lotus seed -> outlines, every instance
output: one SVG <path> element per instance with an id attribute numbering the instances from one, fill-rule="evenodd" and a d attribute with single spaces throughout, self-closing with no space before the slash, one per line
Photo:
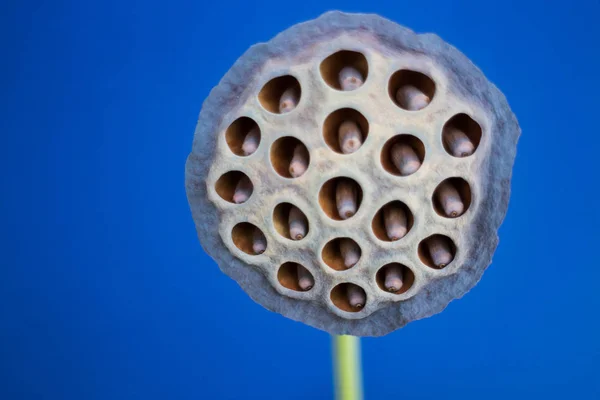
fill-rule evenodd
<path id="1" fill-rule="evenodd" d="M 266 239 L 264 235 L 261 230 L 255 227 L 253 233 L 253 241 L 252 248 L 255 254 L 258 255 L 263 253 L 266 249 L 267 243 L 266 244 Z"/>
<path id="2" fill-rule="evenodd" d="M 349 91 L 357 89 L 363 85 L 364 79 L 361 73 L 356 68 L 348 66 L 343 68 L 342 69 L 339 74 L 339 82 L 341 87 L 343 91 Z"/>
<path id="3" fill-rule="evenodd" d="M 445 216 L 454 218 L 459 216 L 463 214 L 464 210 L 464 204 L 457 189 L 450 181 L 446 180 L 440 184 L 436 192 L 437 200 L 441 205 Z"/>
<path id="4" fill-rule="evenodd" d="M 308 167 L 308 153 L 306 148 L 301 144 L 297 144 L 294 149 L 292 158 L 290 164 L 289 171 L 291 176 L 295 178 L 302 176 Z"/>
<path id="5" fill-rule="evenodd" d="M 254 126 L 248 133 L 245 137 L 242 146 L 242 151 L 245 156 L 248 156 L 254 153 L 257 149 L 259 144 L 260 138 L 260 133 L 258 128 Z"/>
<path id="6" fill-rule="evenodd" d="M 302 289 L 300 290 L 306 291 L 310 290 L 314 285 L 314 279 L 312 275 L 307 269 L 302 266 L 298 264 L 297 265 L 297 272 L 298 286 Z"/>
<path id="7" fill-rule="evenodd" d="M 396 204 L 389 204 L 383 207 L 383 212 L 384 224 L 388 238 L 392 241 L 398 240 L 404 237 L 408 231 L 407 220 L 406 214 L 403 208 Z"/>
<path id="8" fill-rule="evenodd" d="M 360 309 L 365 305 L 366 301 L 366 296 L 364 290 L 358 286 L 353 284 L 347 284 L 347 296 L 348 302 L 350 306 L 356 309 Z"/>
<path id="9" fill-rule="evenodd" d="M 448 265 L 452 261 L 454 257 L 451 250 L 448 240 L 440 236 L 434 236 L 429 238 L 427 242 L 429 253 L 434 265 L 441 269 Z"/>
<path id="10" fill-rule="evenodd" d="M 403 108 L 410 111 L 416 111 L 420 110 L 424 108 L 429 104 L 431 99 L 426 94 L 416 87 L 412 85 L 404 85 L 399 88 L 396 94 L 396 99 L 399 105 Z"/>
<path id="11" fill-rule="evenodd" d="M 385 274 L 385 279 L 384 286 L 388 292 L 397 292 L 402 288 L 403 284 L 403 273 L 401 265 L 394 264 L 386 267 Z"/>
<path id="12" fill-rule="evenodd" d="M 353 121 L 345 121 L 340 125 L 338 133 L 339 139 L 339 143 L 342 153 L 347 154 L 353 153 L 359 149 L 362 144 L 363 138 L 361 131 L 358 125 Z"/>
<path id="13" fill-rule="evenodd" d="M 357 200 L 357 191 L 356 184 L 352 181 L 348 179 L 342 179 L 337 183 L 336 190 L 336 203 L 339 216 L 343 219 L 347 219 L 353 216 L 356 212 L 358 207 Z"/>
<path id="14" fill-rule="evenodd" d="M 342 238 L 339 242 L 340 253 L 342 257 L 345 269 L 347 269 L 352 267 L 359 261 L 361 253 L 360 247 L 352 239 L 346 238 Z"/>
<path id="15" fill-rule="evenodd" d="M 299 98 L 297 91 L 293 86 L 284 91 L 280 99 L 279 110 L 280 114 L 284 114 L 289 112 L 296 108 L 297 104 L 298 104 Z"/>
<path id="16" fill-rule="evenodd" d="M 391 151 L 391 158 L 394 165 L 400 173 L 400 175 L 405 176 L 410 175 L 417 171 L 421 167 L 421 162 L 419 158 L 414 150 L 410 145 L 402 143 L 397 143 L 392 146 Z"/>
<path id="17" fill-rule="evenodd" d="M 294 240 L 300 240 L 306 236 L 308 229 L 308 224 L 305 216 L 299 208 L 293 205 L 290 210 L 288 220 L 290 237 Z"/>
<path id="18" fill-rule="evenodd" d="M 238 182 L 234 190 L 233 198 L 233 202 L 237 204 L 243 203 L 247 201 L 251 195 L 253 191 L 253 186 L 251 180 L 246 176 L 242 176 Z"/>
<path id="19" fill-rule="evenodd" d="M 452 126 L 444 127 L 444 133 L 443 137 L 449 151 L 453 156 L 458 157 L 466 157 L 471 155 L 475 152 L 475 147 L 473 143 L 467 135 L 461 130 Z"/>

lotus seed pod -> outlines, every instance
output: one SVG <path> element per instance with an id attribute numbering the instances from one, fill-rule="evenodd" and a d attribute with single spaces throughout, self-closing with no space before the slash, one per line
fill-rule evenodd
<path id="1" fill-rule="evenodd" d="M 350 154 L 358 150 L 362 144 L 362 134 L 358 125 L 353 121 L 346 121 L 340 124 L 339 131 L 339 144 L 343 154 Z"/>
<path id="2" fill-rule="evenodd" d="M 297 273 L 298 285 L 303 291 L 307 291 L 311 289 L 314 285 L 314 279 L 311 273 L 305 268 L 297 263 Z"/>
<path id="3" fill-rule="evenodd" d="M 391 151 L 391 158 L 394 165 L 398 170 L 402 176 L 407 176 L 412 174 L 418 170 L 421 166 L 421 162 L 418 156 L 414 150 L 410 145 L 403 143 L 397 143 L 392 146 Z"/>
<path id="4" fill-rule="evenodd" d="M 443 268 L 452 262 L 454 257 L 452 253 L 451 247 L 446 239 L 439 236 L 433 236 L 427 241 L 430 256 L 433 262 L 433 264 L 439 268 Z"/>
<path id="5" fill-rule="evenodd" d="M 361 251 L 359 246 L 353 240 L 346 238 L 342 238 L 339 243 L 340 251 L 344 264 L 346 269 L 353 267 L 359 260 L 361 255 Z"/>
<path id="6" fill-rule="evenodd" d="M 242 147 L 243 154 L 247 156 L 253 154 L 257 150 L 260 140 L 260 133 L 258 128 L 254 126 L 248 133 L 245 137 L 243 142 Z"/>
<path id="7" fill-rule="evenodd" d="M 264 235 L 260 229 L 256 228 L 254 228 L 253 235 L 253 239 L 252 248 L 255 254 L 261 254 L 266 250 L 267 244 L 266 239 Z"/>
<path id="8" fill-rule="evenodd" d="M 385 273 L 385 287 L 388 292 L 397 292 L 402 288 L 403 284 L 403 273 L 401 265 L 391 265 L 386 268 Z"/>
<path id="9" fill-rule="evenodd" d="M 279 110 L 281 114 L 287 113 L 295 109 L 298 103 L 299 99 L 298 93 L 295 87 L 290 87 L 284 91 L 280 99 Z"/>
<path id="10" fill-rule="evenodd" d="M 308 156 L 307 149 L 303 145 L 299 144 L 295 146 L 292 159 L 290 163 L 289 171 L 291 176 L 295 178 L 302 176 L 308 167 Z"/>
<path id="11" fill-rule="evenodd" d="M 384 207 L 383 212 L 384 223 L 386 231 L 387 236 L 391 241 L 395 241 L 400 239 L 404 237 L 408 231 L 407 219 L 406 214 L 404 210 L 401 206 L 394 204 L 389 204 Z"/>
<path id="12" fill-rule="evenodd" d="M 308 230 L 308 223 L 304 214 L 297 207 L 293 206 L 290 210 L 288 219 L 289 227 L 289 231 L 290 237 L 294 240 L 299 240 L 303 239 L 306 235 Z"/>
<path id="13" fill-rule="evenodd" d="M 238 182 L 235 188 L 233 196 L 233 202 L 237 204 L 243 203 L 247 201 L 251 195 L 253 191 L 253 184 L 247 176 L 242 176 Z"/>
<path id="14" fill-rule="evenodd" d="M 201 245 L 226 275 L 234 279 L 247 294 L 265 308 L 330 333 L 360 336 L 381 336 L 442 311 L 452 300 L 477 301 L 478 294 L 465 295 L 480 279 L 491 262 L 498 243 L 497 232 L 506 215 L 515 155 L 521 129 L 504 96 L 464 54 L 434 34 L 419 34 L 379 16 L 330 12 L 315 20 L 299 24 L 252 48 L 239 58 L 204 101 L 186 166 L 186 193 Z M 446 213 L 435 185 L 450 179 L 465 206 L 461 218 L 438 218 Z M 360 128 L 363 143 L 358 152 L 343 156 L 339 134 L 340 123 L 353 120 Z M 389 203 L 402 205 L 410 232 L 402 239 L 391 243 L 388 234 L 397 218 L 381 209 Z M 281 239 L 290 235 L 289 207 L 283 203 L 295 205 L 308 220 L 310 231 L 299 241 Z M 243 127 L 258 126 L 261 140 L 252 157 L 242 157 Z M 250 200 L 237 204 L 232 201 L 240 173 L 251 177 L 254 188 Z M 340 77 L 341 68 L 352 66 L 362 73 L 364 84 L 352 93 Z M 464 139 L 444 128 L 457 127 L 468 137 L 476 149 L 470 156 L 457 159 L 453 153 L 465 154 Z M 297 263 L 311 273 L 313 285 L 310 291 L 298 270 Z M 351 237 L 360 252 L 344 250 L 341 239 Z M 402 265 L 400 276 L 386 268 L 393 264 Z M 401 277 L 402 289 L 390 293 L 399 283 L 390 281 Z M 259 227 L 263 235 L 256 235 L 251 227 Z"/>
<path id="15" fill-rule="evenodd" d="M 473 143 L 465 133 L 461 130 L 454 127 L 446 127 L 444 130 L 444 139 L 451 154 L 456 157 L 466 157 L 471 155 L 475 152 L 475 147 Z"/>
<path id="16" fill-rule="evenodd" d="M 396 95 L 396 99 L 399 105 L 403 108 L 410 111 L 416 111 L 420 110 L 424 108 L 430 103 L 431 99 L 426 94 L 416 87 L 412 85 L 404 85 L 399 88 Z"/>
<path id="17" fill-rule="evenodd" d="M 366 300 L 366 295 L 363 289 L 356 285 L 352 284 L 347 284 L 347 295 L 349 305 L 355 309 L 359 309 L 365 306 Z"/>
<path id="18" fill-rule="evenodd" d="M 457 217 L 463 214 L 465 208 L 463 202 L 457 189 L 448 181 L 443 181 L 439 186 L 436 192 L 437 196 L 437 200 L 441 205 L 444 212 L 447 217 Z"/>
<path id="19" fill-rule="evenodd" d="M 364 78 L 361 73 L 357 69 L 353 67 L 348 66 L 343 68 L 342 68 L 339 74 L 339 83 L 343 91 L 348 91 L 355 90 L 362 86 L 364 82 Z"/>
<path id="20" fill-rule="evenodd" d="M 342 179 L 337 183 L 336 190 L 336 200 L 337 208 L 339 216 L 343 219 L 347 219 L 353 216 L 356 212 L 358 207 L 357 198 L 357 191 L 354 182 L 347 179 Z"/>

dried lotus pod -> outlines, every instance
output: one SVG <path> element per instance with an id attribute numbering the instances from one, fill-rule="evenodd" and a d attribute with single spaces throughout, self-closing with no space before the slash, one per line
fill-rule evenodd
<path id="1" fill-rule="evenodd" d="M 416 320 L 441 312 L 452 300 L 463 297 L 479 280 L 491 261 L 498 242 L 497 232 L 507 212 L 512 172 L 520 128 L 504 96 L 466 56 L 434 34 L 419 34 L 376 15 L 329 12 L 314 20 L 291 27 L 268 42 L 251 47 L 232 67 L 204 101 L 186 166 L 186 193 L 201 244 L 225 274 L 235 280 L 256 302 L 287 317 L 334 334 L 381 337 Z M 286 213 L 274 221 L 275 208 L 282 203 L 295 204 L 310 222 L 310 233 L 302 235 L 301 218 Z M 251 129 L 237 129 L 240 118 L 252 120 L 245 127 L 259 126 L 261 147 L 255 146 L 252 135 L 248 139 L 250 157 L 241 157 L 243 136 Z M 238 190 L 239 203 L 232 200 L 241 173 L 252 178 L 253 191 L 250 199 L 243 183 Z M 358 262 L 356 251 L 340 246 L 350 236 L 361 252 Z M 385 209 L 386 204 L 403 203 L 404 219 L 397 208 Z M 437 186 L 448 180 L 456 190 Z M 340 142 L 340 127 L 347 120 L 357 125 L 344 124 Z M 360 147 L 353 141 L 361 131 Z"/>

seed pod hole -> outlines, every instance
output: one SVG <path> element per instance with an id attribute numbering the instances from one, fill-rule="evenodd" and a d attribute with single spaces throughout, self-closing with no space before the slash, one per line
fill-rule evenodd
<path id="1" fill-rule="evenodd" d="M 336 111 L 329 115 L 326 119 L 323 126 L 323 135 L 326 143 L 334 152 L 342 154 L 350 154 L 355 152 L 360 148 L 367 138 L 369 131 L 369 124 L 366 118 L 359 112 L 350 108 L 344 108 Z"/>
<path id="2" fill-rule="evenodd" d="M 399 240 L 406 236 L 412 227 L 414 222 L 414 218 L 412 213 L 408 207 L 401 201 L 392 201 L 380 208 L 377 212 L 372 221 L 372 229 L 376 237 L 380 240 L 390 242 Z"/>
<path id="3" fill-rule="evenodd" d="M 462 178 L 454 177 L 445 180 L 438 185 L 433 194 L 432 201 L 435 210 L 438 215 L 448 218 L 456 218 L 464 214 L 468 209 L 471 203 L 471 191 L 469 183 Z"/>
<path id="4" fill-rule="evenodd" d="M 331 87 L 337 90 L 354 90 L 361 86 L 367 79 L 369 70 L 367 59 L 362 53 L 344 50 L 335 53 L 326 58 L 320 65 L 320 70 L 323 80 Z M 339 77 L 342 72 L 342 77 L 351 79 L 346 82 Z M 343 74 L 350 69 L 353 73 L 348 74 Z M 344 84 L 344 88 L 341 86 Z"/>
<path id="5" fill-rule="evenodd" d="M 385 143 L 382 150 L 380 159 L 383 167 L 387 172 L 396 176 L 406 176 L 411 175 L 420 169 L 425 159 L 425 148 L 423 142 L 415 136 L 408 134 L 401 134 L 393 137 Z"/>
<path id="6" fill-rule="evenodd" d="M 249 199 L 253 192 L 253 185 L 247 175 L 239 171 L 229 171 L 220 177 L 215 184 L 215 189 L 218 195 L 225 200 L 231 203 L 241 204 L 246 202 Z"/>
<path id="7" fill-rule="evenodd" d="M 467 157 L 473 154 L 478 148 L 482 135 L 482 130 L 480 125 L 466 114 L 462 113 L 454 116 L 444 125 L 442 132 L 442 140 L 445 150 L 451 155 L 455 157 Z"/>
<path id="8" fill-rule="evenodd" d="M 226 132 L 226 141 L 230 149 L 235 155 L 242 156 L 248 156 L 254 153 L 260 144 L 261 136 L 260 128 L 254 120 L 248 117 L 240 117 L 229 126 Z"/>
<path id="9" fill-rule="evenodd" d="M 314 277 L 310 271 L 298 263 L 292 262 L 286 262 L 279 267 L 277 277 L 280 284 L 288 289 L 296 291 L 310 291 L 314 286 L 315 282 Z"/>
<path id="10" fill-rule="evenodd" d="M 309 224 L 306 215 L 297 207 L 289 203 L 280 203 L 275 208 L 273 214 L 273 222 L 277 232 L 282 236 L 290 240 L 302 240 L 309 233 Z"/>
<path id="11" fill-rule="evenodd" d="M 408 111 L 417 111 L 426 107 L 433 99 L 435 94 L 436 88 L 434 81 L 426 75 L 417 71 L 407 70 L 399 70 L 392 75 L 389 82 L 388 89 L 390 97 L 397 106 Z"/>
<path id="12" fill-rule="evenodd" d="M 419 243 L 418 250 L 418 254 L 421 261 L 430 268 L 437 269 L 442 269 L 448 266 L 453 261 L 456 254 L 456 247 L 453 241 L 449 237 L 439 234 L 435 234 L 423 240 Z"/>
<path id="13" fill-rule="evenodd" d="M 275 78 L 268 82 L 261 90 L 258 95 L 258 99 L 263 108 L 272 113 L 280 114 L 289 112 L 296 108 L 301 98 L 301 87 L 297 79 L 290 75 L 287 75 Z"/>
<path id="14" fill-rule="evenodd" d="M 359 184 L 351 178 L 340 177 L 328 180 L 321 188 L 319 194 L 319 203 L 322 209 L 331 219 L 340 221 L 351 218 L 358 210 L 362 201 L 362 190 Z"/>
<path id="15" fill-rule="evenodd" d="M 330 298 L 334 305 L 340 309 L 347 312 L 358 312 L 362 310 L 366 304 L 367 299 L 365 291 L 359 286 L 352 283 L 342 283 L 333 288 L 330 294 Z"/>
<path id="16" fill-rule="evenodd" d="M 266 238 L 263 232 L 256 226 L 250 223 L 245 222 L 243 223 L 239 223 L 235 225 L 232 231 L 232 239 L 234 244 L 242 251 L 250 255 L 257 255 L 261 254 L 266 250 L 267 244 Z"/>
<path id="17" fill-rule="evenodd" d="M 276 140 L 271 147 L 270 154 L 270 159 L 274 169 L 281 176 L 285 178 L 296 178 L 304 175 L 310 164 L 310 155 L 305 145 L 299 140 L 291 136 L 287 136 Z"/>
<path id="18" fill-rule="evenodd" d="M 343 271 L 351 268 L 358 263 L 362 254 L 360 246 L 352 239 L 345 237 L 343 238 L 337 238 L 330 241 L 323 248 L 321 256 L 326 265 L 337 271 Z"/>
<path id="19" fill-rule="evenodd" d="M 413 271 L 404 265 L 399 263 L 389 263 L 379 269 L 376 275 L 376 282 L 381 290 L 390 293 L 398 295 L 404 293 L 410 289 L 414 283 L 415 277 Z"/>

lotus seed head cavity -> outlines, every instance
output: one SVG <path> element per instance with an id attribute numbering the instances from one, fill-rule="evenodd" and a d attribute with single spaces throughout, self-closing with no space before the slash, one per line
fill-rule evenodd
<path id="1" fill-rule="evenodd" d="M 419 34 L 377 15 L 329 12 L 314 20 L 293 26 L 266 42 L 251 47 L 228 71 L 203 104 L 186 167 L 186 191 L 200 242 L 224 273 L 239 283 L 252 299 L 268 309 L 330 333 L 363 336 L 383 336 L 411 322 L 439 313 L 453 300 L 464 296 L 480 279 L 491 262 L 498 243 L 497 232 L 505 216 L 510 195 L 510 183 L 520 128 L 504 96 L 463 53 L 433 34 Z"/>

